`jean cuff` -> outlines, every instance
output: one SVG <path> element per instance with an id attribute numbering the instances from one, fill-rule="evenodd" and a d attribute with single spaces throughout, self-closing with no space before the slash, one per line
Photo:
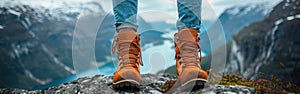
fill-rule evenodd
<path id="1" fill-rule="evenodd" d="M 200 33 L 200 26 L 179 26 L 176 28 L 180 31 L 185 28 L 191 28 L 195 30 L 199 33 Z"/>
<path id="2" fill-rule="evenodd" d="M 115 23 L 119 25 L 116 27 L 117 30 L 125 28 L 131 28 L 135 30 L 136 32 L 138 28 L 138 25 L 127 22 L 123 22 L 121 23 Z"/>

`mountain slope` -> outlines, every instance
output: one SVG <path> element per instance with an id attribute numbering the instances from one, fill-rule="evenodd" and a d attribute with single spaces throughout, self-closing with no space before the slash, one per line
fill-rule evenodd
<path id="1" fill-rule="evenodd" d="M 239 30 L 243 28 L 242 27 L 246 26 L 253 22 L 261 20 L 267 16 L 268 16 L 270 12 L 274 6 L 269 2 L 264 2 L 266 3 L 257 3 L 245 5 L 235 6 L 229 8 L 224 11 L 219 17 L 219 19 L 223 27 L 224 32 L 227 43 L 228 41 L 229 43 L 232 39 L 232 36 L 238 33 Z M 222 35 L 217 32 L 209 32 L 212 34 L 211 37 L 207 37 L 209 36 L 205 33 L 201 35 L 201 39 L 200 42 L 202 49 L 209 52 L 212 51 L 217 50 L 215 49 L 210 49 L 210 41 L 211 39 L 211 43 L 216 43 L 214 44 L 218 46 L 214 48 L 217 48 L 225 44 L 220 44 L 218 38 L 219 38 L 224 35 Z"/>
<path id="2" fill-rule="evenodd" d="M 95 42 L 95 53 L 96 59 L 95 65 L 89 65 L 90 63 L 84 63 L 80 66 L 97 66 L 98 63 L 100 67 L 106 65 L 106 63 L 110 63 L 109 59 L 111 56 L 110 52 L 111 40 L 115 32 L 113 15 L 106 13 L 98 2 L 75 3 L 71 1 L 62 6 L 56 7 L 47 7 L 31 5 L 26 2 L 21 3 L 16 1 L 3 1 L 0 7 L 0 73 L 1 77 L 0 88 L 8 87 L 13 88 L 19 88 L 32 89 L 33 87 L 45 84 L 57 79 L 65 77 L 85 69 L 75 70 L 73 65 L 72 50 L 78 50 L 77 47 L 72 48 L 73 37 L 75 26 L 80 14 L 84 20 L 82 23 L 88 26 L 98 25 L 100 23 L 93 21 L 102 17 L 104 20 L 100 27 L 99 27 Z M 95 34 L 91 34 L 89 30 L 75 37 L 78 37 L 85 39 L 90 38 L 95 36 Z M 140 29 L 148 28 L 150 27 L 141 17 L 137 17 L 140 24 Z M 82 54 L 81 58 L 89 58 L 89 56 L 83 56 Z M 147 41 L 143 44 L 146 44 L 154 41 Z M 81 50 L 82 53 L 86 53 L 86 50 Z M 78 45 L 81 46 L 90 47 L 86 45 Z M 84 9 L 84 14 L 80 11 Z M 112 63 L 109 67 L 114 67 Z M 32 1 L 33 4 L 36 1 Z"/>
<path id="3" fill-rule="evenodd" d="M 261 20 L 267 16 L 269 14 L 273 7 L 270 7 L 269 4 L 271 3 L 267 2 L 265 3 L 253 4 L 242 6 L 237 6 L 226 9 L 220 16 L 219 18 L 223 26 L 224 31 L 226 35 L 226 39 L 229 41 L 231 41 L 231 36 L 237 34 L 239 30 L 253 22 Z"/>
<path id="4" fill-rule="evenodd" d="M 268 17 L 261 21 L 255 22 L 250 25 L 243 28 L 238 34 L 233 37 L 233 41 L 229 57 L 228 68 L 228 72 L 234 73 L 239 72 L 244 76 L 248 78 L 256 79 L 261 78 L 269 79 L 272 75 L 276 76 L 285 80 L 291 80 L 299 85 L 300 83 L 298 79 L 300 77 L 299 72 L 300 67 L 299 63 L 300 57 L 299 51 L 300 41 L 299 39 L 300 35 L 300 26 L 300 0 L 285 0 L 278 4 L 270 14 Z"/>
<path id="5" fill-rule="evenodd" d="M 0 10 L 1 11 L 0 18 L 1 24 L 3 27 L 0 31 L 1 40 L 0 45 L 1 45 L 0 52 L 1 57 L 0 61 L 1 70 L 0 74 L 2 75 L 0 87 L 10 87 L 29 88 L 34 85 L 44 84 L 50 82 L 54 78 L 64 77 L 65 76 L 74 73 L 72 66 L 71 58 L 69 56 L 72 48 L 67 46 L 71 44 L 72 36 L 72 30 L 75 24 L 74 19 L 73 21 L 59 20 L 46 14 L 44 15 L 40 14 L 38 10 L 37 11 L 30 7 L 25 5 L 21 6 L 11 7 L 1 7 Z M 51 44 L 59 45 L 60 46 L 55 46 Z M 23 87 L 18 85 L 23 84 Z M 41 73 L 41 71 L 45 72 L 47 73 Z M 50 74 L 52 77 L 48 78 Z M 57 27 L 54 29 L 52 28 Z"/>

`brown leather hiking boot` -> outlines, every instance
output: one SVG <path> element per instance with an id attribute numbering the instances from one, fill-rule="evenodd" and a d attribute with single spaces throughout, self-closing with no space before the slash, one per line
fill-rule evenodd
<path id="1" fill-rule="evenodd" d="M 113 45 L 112 52 L 113 54 L 115 49 L 117 50 L 118 62 L 118 66 L 116 72 L 114 73 L 113 80 L 113 88 L 115 89 L 126 90 L 139 89 L 140 75 L 140 65 L 143 65 L 142 60 L 140 44 L 140 35 L 136 34 L 135 30 L 127 28 L 125 29 L 120 29 L 118 35 L 115 36 Z"/>
<path id="2" fill-rule="evenodd" d="M 180 85 L 184 87 L 181 88 L 184 88 L 192 90 L 198 90 L 204 88 L 204 85 L 207 81 L 208 77 L 208 73 L 202 69 L 200 65 L 201 59 L 201 54 L 200 52 L 200 57 L 198 57 L 198 51 L 199 53 L 201 49 L 199 44 L 198 42 L 200 38 L 197 31 L 193 29 L 187 28 L 183 29 L 180 32 L 175 34 L 174 36 L 174 40 L 176 55 L 175 55 L 177 71 L 179 77 L 178 80 Z"/>

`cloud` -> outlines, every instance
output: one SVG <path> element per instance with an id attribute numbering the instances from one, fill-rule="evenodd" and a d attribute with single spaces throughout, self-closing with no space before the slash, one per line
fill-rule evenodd
<path id="1" fill-rule="evenodd" d="M 177 8 L 176 1 L 174 0 L 139 0 L 139 8 L 138 13 L 141 14 L 148 13 L 145 15 L 149 15 L 146 19 L 154 21 L 168 19 L 176 19 L 178 14 L 177 12 Z M 151 13 L 148 12 L 162 13 L 161 14 L 163 15 L 157 14 L 153 14 L 151 18 Z"/>

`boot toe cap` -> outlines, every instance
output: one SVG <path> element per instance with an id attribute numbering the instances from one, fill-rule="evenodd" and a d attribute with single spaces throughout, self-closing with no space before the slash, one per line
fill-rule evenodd
<path id="1" fill-rule="evenodd" d="M 200 68 L 185 68 L 187 69 L 182 69 L 184 70 L 180 73 L 179 78 L 181 82 L 181 83 L 185 83 L 191 80 L 197 79 L 206 80 L 208 79 L 208 73 L 202 69 Z"/>
<path id="2" fill-rule="evenodd" d="M 133 69 L 122 69 L 120 70 L 115 72 L 113 77 L 114 83 L 124 80 L 132 80 L 138 82 L 140 82 L 140 74 L 137 70 Z"/>

